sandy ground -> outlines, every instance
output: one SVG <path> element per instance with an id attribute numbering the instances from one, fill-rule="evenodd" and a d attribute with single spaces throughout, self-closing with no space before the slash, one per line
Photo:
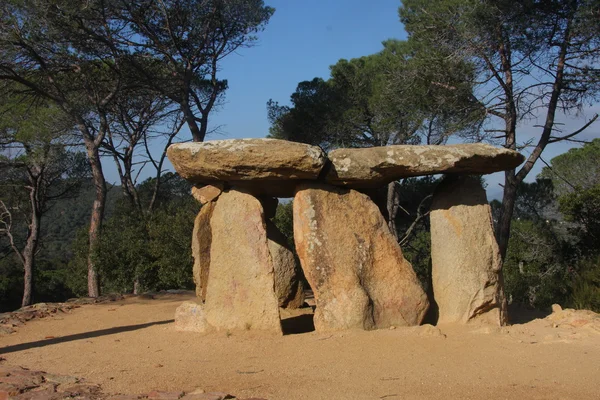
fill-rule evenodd
<path id="1" fill-rule="evenodd" d="M 416 327 L 366 332 L 354 331 L 329 334 L 293 333 L 281 337 L 263 336 L 250 332 L 227 334 L 223 332 L 205 336 L 193 333 L 175 331 L 172 320 L 176 307 L 183 301 L 192 299 L 192 295 L 165 295 L 153 300 L 132 298 L 112 303 L 84 306 L 69 313 L 30 322 L 11 335 L 0 337 L 0 354 L 8 363 L 57 373 L 84 377 L 91 382 L 101 384 L 105 392 L 140 393 L 155 389 L 223 391 L 242 397 L 261 397 L 271 399 L 517 399 L 600 399 L 600 333 L 557 328 L 543 319 L 502 329 L 490 329 L 467 326 Z M 286 320 L 285 325 L 287 332 L 298 332 L 309 328 L 310 314 Z"/>

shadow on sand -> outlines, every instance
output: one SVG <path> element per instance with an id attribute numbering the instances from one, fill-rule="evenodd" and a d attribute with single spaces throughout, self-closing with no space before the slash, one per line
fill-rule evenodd
<path id="1" fill-rule="evenodd" d="M 315 330 L 313 319 L 313 314 L 304 314 L 298 316 L 285 319 L 281 320 L 281 324 L 284 335 L 289 335 L 306 333 L 311 332 Z"/>
<path id="2" fill-rule="evenodd" d="M 520 324 L 524 324 L 532 321 L 536 319 L 542 319 L 548 316 L 552 313 L 551 310 L 530 309 L 517 305 L 508 305 L 508 317 L 510 325 Z"/>
<path id="3" fill-rule="evenodd" d="M 4 354 L 52 345 L 62 343 L 84 339 L 94 338 L 97 337 L 142 329 L 152 326 L 172 323 L 175 321 L 171 319 L 172 320 L 167 320 L 141 324 L 124 326 L 104 329 L 88 332 L 47 339 L 31 342 L 12 345 L 0 348 L 0 354 Z"/>

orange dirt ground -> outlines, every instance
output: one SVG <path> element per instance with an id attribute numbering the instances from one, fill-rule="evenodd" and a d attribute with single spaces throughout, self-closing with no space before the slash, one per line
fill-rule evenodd
<path id="1" fill-rule="evenodd" d="M 0 337 L 0 355 L 10 364 L 60 374 L 79 376 L 100 384 L 105 392 L 136 394 L 156 389 L 189 391 L 199 388 L 209 391 L 224 391 L 240 397 L 260 397 L 272 400 L 371 399 L 600 399 L 600 332 L 592 329 L 558 326 L 545 319 L 500 329 L 463 326 L 421 327 L 374 331 L 351 331 L 323 334 L 312 332 L 303 333 L 310 325 L 310 308 L 288 315 L 283 328 L 291 333 L 282 337 L 265 336 L 254 332 L 232 333 L 221 332 L 205 336 L 194 333 L 175 331 L 172 319 L 176 308 L 182 301 L 194 299 L 192 294 L 168 294 L 152 299 L 133 297 L 121 301 L 86 306 L 49 318 L 30 321 L 13 334 Z"/>

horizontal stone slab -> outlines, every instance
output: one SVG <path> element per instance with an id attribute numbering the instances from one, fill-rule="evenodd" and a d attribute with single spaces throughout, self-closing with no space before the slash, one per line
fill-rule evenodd
<path id="1" fill-rule="evenodd" d="M 196 184 L 210 184 L 216 182 L 226 182 L 230 186 L 236 186 L 251 190 L 257 194 L 275 195 L 280 197 L 284 195 L 293 196 L 294 185 L 285 185 L 283 181 L 315 180 L 319 175 L 326 161 L 326 157 L 323 151 L 318 147 L 300 143 L 274 139 L 232 139 L 211 141 L 199 143 L 184 143 L 171 145 L 168 149 L 167 154 L 175 169 L 182 177 Z"/>
<path id="2" fill-rule="evenodd" d="M 466 174 L 487 174 L 514 168 L 521 164 L 525 158 L 516 151 L 484 144 L 435 145 L 396 145 L 381 147 L 342 149 L 337 149 L 330 152 L 328 156 L 332 164 L 325 178 L 329 184 L 358 188 L 368 188 L 377 187 L 402 178 L 445 173 Z"/>

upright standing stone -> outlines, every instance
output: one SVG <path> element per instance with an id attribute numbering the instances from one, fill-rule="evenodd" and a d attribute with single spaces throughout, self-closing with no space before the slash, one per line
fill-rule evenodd
<path id="1" fill-rule="evenodd" d="M 267 220 L 266 223 L 267 231 L 268 245 L 274 268 L 274 286 L 280 307 L 291 308 L 300 308 L 304 303 L 304 288 L 303 283 L 300 279 L 299 267 L 292 251 L 287 243 L 287 239 L 271 221 Z"/>
<path id="2" fill-rule="evenodd" d="M 230 190 L 221 194 L 215 204 L 210 221 L 211 236 L 210 255 L 210 275 L 208 279 L 204 312 L 208 325 L 219 330 L 261 330 L 281 334 L 278 300 L 274 290 L 274 269 L 269 249 L 263 211 L 260 201 L 249 194 L 234 190 Z"/>
<path id="3" fill-rule="evenodd" d="M 479 321 L 502 325 L 506 322 L 506 303 L 503 291 L 501 269 L 502 263 L 497 243 L 494 234 L 490 207 L 484 190 L 478 178 L 469 176 L 447 176 L 438 187 L 434 195 L 430 217 L 431 227 L 432 277 L 434 298 L 439 308 L 439 323 Z"/>
<path id="4" fill-rule="evenodd" d="M 336 330 L 354 328 L 367 329 L 420 324 L 428 308 L 428 301 L 410 264 L 403 256 L 400 247 L 390 232 L 377 206 L 365 195 L 353 190 L 342 189 L 323 184 L 306 184 L 299 187 L 294 200 L 294 236 L 297 250 L 305 275 L 314 291 L 317 305 L 314 316 L 315 328 L 319 331 Z"/>

